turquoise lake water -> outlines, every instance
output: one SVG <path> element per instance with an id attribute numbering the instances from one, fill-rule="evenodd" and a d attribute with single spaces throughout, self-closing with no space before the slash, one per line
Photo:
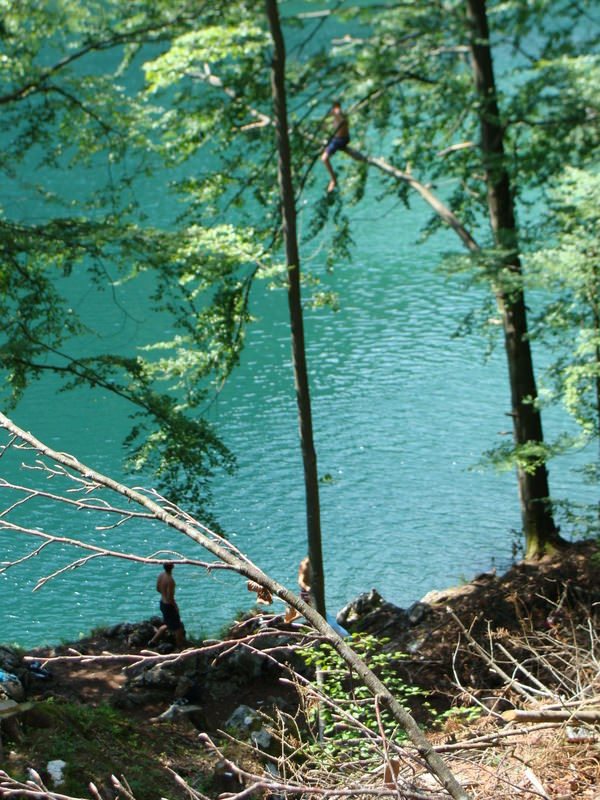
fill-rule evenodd
<path id="1" fill-rule="evenodd" d="M 327 604 L 332 613 L 359 593 L 374 587 L 388 600 L 405 608 L 431 589 L 447 587 L 495 565 L 500 571 L 510 565 L 520 517 L 515 475 L 473 469 L 483 451 L 491 447 L 510 426 L 508 381 L 502 341 L 488 360 L 485 341 L 452 337 L 463 316 L 481 300 L 481 292 L 449 279 L 438 269 L 444 252 L 459 248 L 452 233 L 440 233 L 423 245 L 416 245 L 417 231 L 430 212 L 419 200 L 410 212 L 394 200 L 379 200 L 375 185 L 360 207 L 348 209 L 356 244 L 352 258 L 323 279 L 338 294 L 340 311 L 307 311 L 305 322 L 319 475 L 332 477 L 320 487 Z M 285 293 L 256 284 L 250 310 L 256 316 L 241 363 L 208 414 L 239 460 L 234 477 L 220 476 L 214 485 L 214 512 L 226 534 L 261 567 L 294 589 L 298 563 L 306 551 L 304 494 Z M 99 625 L 138 620 L 157 613 L 156 568 L 100 559 L 56 577 L 34 593 L 35 580 L 68 564 L 73 554 L 58 545 L 0 575 L 3 603 L 0 640 L 25 646 L 74 638 Z M 102 391 L 57 394 L 51 378 L 34 385 L 11 417 L 53 448 L 71 453 L 97 470 L 122 480 L 122 440 L 129 427 L 124 405 Z M 92 286 L 76 277 L 69 284 L 74 308 L 105 334 L 103 344 L 109 350 L 122 347 L 132 350 L 150 334 L 163 337 L 162 320 L 152 317 L 143 285 L 117 289 L 118 304 L 109 297 L 97 298 Z M 251 597 L 238 577 L 180 566 L 175 572 L 178 599 L 185 625 L 191 634 L 213 634 L 239 610 L 251 606 Z M 17 514 L 29 526 L 74 536 L 94 537 L 111 546 L 124 533 L 128 547 L 142 554 L 168 549 L 202 558 L 192 544 L 154 524 L 138 524 L 112 532 L 96 532 L 91 518 L 68 514 L 46 501 Z M 549 467 L 553 495 L 592 500 L 565 460 Z M 27 552 L 22 537 L 0 531 L 1 560 L 12 561 Z M 301 246 L 302 267 L 324 274 L 323 253 L 319 240 Z M 0 461 L 0 476 L 19 482 L 27 476 L 13 460 Z M 543 419 L 549 437 L 562 428 L 561 414 L 553 412 Z M 34 200 L 25 193 L 16 198 L 23 214 L 35 216 Z M 339 155 L 341 189 L 352 163 Z M 306 221 L 307 209 L 300 215 L 300 234 Z"/>
<path id="2" fill-rule="evenodd" d="M 333 612 L 361 592 L 375 587 L 387 600 L 406 607 L 430 590 L 455 584 L 481 570 L 508 567 L 520 519 L 515 477 L 472 469 L 481 455 L 507 427 L 508 389 L 502 344 L 487 362 L 482 342 L 450 337 L 462 317 L 477 298 L 436 270 L 448 239 L 442 236 L 424 247 L 413 245 L 414 215 L 395 205 L 351 211 L 359 235 L 353 262 L 341 264 L 330 279 L 340 298 L 340 312 L 308 312 L 306 327 L 319 474 L 332 476 L 321 488 L 323 541 L 328 607 Z M 297 565 L 305 552 L 304 497 L 285 294 L 257 285 L 251 306 L 258 319 L 252 328 L 241 364 L 209 413 L 238 458 L 237 474 L 215 482 L 215 514 L 233 542 L 278 579 L 295 587 Z M 74 638 L 97 625 L 144 618 L 157 612 L 156 569 L 113 561 L 97 561 L 58 577 L 33 594 L 34 579 L 70 563 L 70 551 L 56 547 L 2 574 L 4 615 L 0 639 L 26 645 Z M 121 405 L 103 392 L 52 395 L 50 383 L 34 387 L 13 418 L 55 449 L 70 452 L 99 471 L 120 477 L 121 442 L 128 425 Z M 182 566 L 175 571 L 182 614 L 189 632 L 214 634 L 235 612 L 251 604 L 243 580 Z M 131 527 L 126 543 L 143 555 L 165 548 L 201 557 L 191 544 L 151 523 Z M 41 502 L 26 524 L 71 535 L 95 536 L 91 520 L 66 515 L 61 509 Z M 112 305 L 114 342 L 135 341 L 148 308 L 143 297 L 127 307 L 138 323 Z M 551 468 L 552 491 L 557 495 L 586 496 L 566 465 Z M 0 533 L 3 555 L 9 559 L 24 554 L 23 540 L 5 532 Z M 83 285 L 80 290 L 80 310 L 94 307 L 94 297 Z M 20 480 L 23 473 L 0 462 L 4 476 Z M 100 535 L 104 544 L 125 531 Z M 390 229 L 397 235 L 390 253 Z"/>

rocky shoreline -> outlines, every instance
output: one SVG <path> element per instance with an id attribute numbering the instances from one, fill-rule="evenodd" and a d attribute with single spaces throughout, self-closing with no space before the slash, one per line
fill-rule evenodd
<path id="1" fill-rule="evenodd" d="M 72 644 L 51 648 L 36 648 L 26 653 L 0 645 L 0 716 L 4 754 L 1 769 L 23 773 L 32 766 L 51 781 L 50 761 L 63 761 L 73 789 L 78 787 L 70 757 L 58 747 L 44 747 L 44 738 L 61 739 L 54 727 L 66 708 L 76 715 L 96 714 L 94 725 L 98 727 L 98 708 L 115 729 L 132 727 L 155 763 L 157 747 L 167 766 L 211 786 L 210 794 L 231 790 L 230 777 L 215 758 L 198 754 L 198 732 L 220 735 L 229 729 L 248 741 L 251 753 L 255 744 L 268 751 L 270 737 L 261 719 L 279 709 L 291 715 L 298 714 L 298 697 L 291 683 L 281 683 L 281 664 L 293 661 L 296 671 L 310 673 L 294 650 L 300 627 L 281 624 L 281 619 L 265 614 L 263 606 L 230 627 L 227 646 L 211 641 L 189 643 L 198 649 L 190 654 L 179 654 L 168 640 L 152 655 L 146 646 L 160 620 L 154 619 L 135 624 L 120 623 Z M 479 697 L 496 698 L 499 682 L 475 653 L 457 646 L 466 628 L 474 638 L 490 630 L 517 631 L 525 618 L 540 630 L 558 624 L 564 608 L 589 610 L 600 601 L 600 571 L 595 543 L 580 543 L 562 555 L 533 564 L 523 562 L 512 567 L 505 575 L 483 574 L 461 587 L 430 593 L 406 610 L 385 601 L 374 589 L 358 597 L 339 612 L 337 621 L 351 632 L 361 631 L 376 636 L 383 651 L 404 653 L 395 666 L 404 680 L 428 692 L 429 702 L 448 707 L 457 693 L 456 680 Z M 108 797 L 112 796 L 107 774 L 100 778 Z M 179 743 L 173 752 L 169 749 L 174 741 Z M 247 646 L 235 648 L 235 640 Z M 101 774 L 101 765 L 93 766 Z"/>

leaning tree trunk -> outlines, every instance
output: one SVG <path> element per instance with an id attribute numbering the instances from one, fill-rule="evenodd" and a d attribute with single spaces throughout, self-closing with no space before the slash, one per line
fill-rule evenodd
<path id="1" fill-rule="evenodd" d="M 296 210 L 292 179 L 288 131 L 285 82 L 285 46 L 280 24 L 276 0 L 266 0 L 265 6 L 274 47 L 271 69 L 271 82 L 274 107 L 278 154 L 278 175 L 282 212 L 283 231 L 287 268 L 287 286 L 291 331 L 293 364 L 298 410 L 301 447 L 304 468 L 307 518 L 308 552 L 311 574 L 311 592 L 316 608 L 321 615 L 325 617 L 325 599 L 321 539 L 319 492 L 316 456 L 313 437 L 311 408 L 306 360 L 300 286 L 300 267 L 296 227 Z"/>
<path id="2" fill-rule="evenodd" d="M 131 504 L 145 509 L 151 518 L 187 536 L 219 560 L 203 564 L 209 572 L 220 564 L 264 587 L 304 615 L 308 621 L 337 651 L 350 669 L 357 673 L 374 698 L 378 698 L 388 709 L 401 728 L 403 728 L 432 773 L 455 800 L 470 800 L 470 798 L 410 713 L 402 707 L 389 690 L 362 659 L 355 653 L 319 613 L 295 594 L 266 574 L 238 550 L 158 495 L 153 499 L 148 492 L 132 489 L 92 469 L 67 453 L 54 451 L 28 433 L 17 427 L 13 422 L 0 412 L 0 426 L 12 435 L 13 441 L 6 445 L 5 450 L 18 440 L 37 451 L 41 458 L 35 463 L 43 469 L 47 468 L 43 459 L 52 462 L 52 474 L 56 473 L 56 464 L 66 468 L 64 474 L 69 476 L 80 475 L 81 479 L 75 478 L 76 484 L 87 489 L 86 495 L 91 499 L 90 491 L 95 492 L 104 487 L 124 498 Z M 108 551 L 90 544 L 71 540 L 74 546 L 84 548 L 89 553 L 139 560 L 139 556 Z M 130 517 L 129 511 L 122 512 L 109 502 L 107 508 L 118 515 L 122 524 Z M 61 541 L 60 537 L 38 532 L 45 542 Z M 69 503 L 74 502 L 56 494 L 54 500 Z M 3 526 L 10 529 L 11 525 L 3 514 Z"/>
<path id="3" fill-rule="evenodd" d="M 482 159 L 485 175 L 489 215 L 496 245 L 502 251 L 500 268 L 507 271 L 510 280 L 504 281 L 501 276 L 495 288 L 497 299 L 502 315 L 511 391 L 514 442 L 517 447 L 530 443 L 543 443 L 541 418 L 537 403 L 538 398 L 527 328 L 526 310 L 510 181 L 504 160 L 503 132 L 498 108 L 485 0 L 467 0 L 467 13 L 471 29 L 471 59 L 476 90 L 478 94 Z M 550 502 L 547 470 L 544 464 L 532 465 L 528 468 L 518 465 L 518 482 L 522 521 L 526 539 L 526 558 L 535 558 L 559 545 L 562 541 L 554 524 Z"/>

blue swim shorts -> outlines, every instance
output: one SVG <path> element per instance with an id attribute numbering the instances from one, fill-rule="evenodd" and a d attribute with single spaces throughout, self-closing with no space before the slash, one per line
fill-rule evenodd
<path id="1" fill-rule="evenodd" d="M 333 155 L 337 150 L 345 150 L 350 140 L 350 137 L 339 137 L 335 136 L 331 138 L 326 146 L 325 151 L 329 156 Z"/>

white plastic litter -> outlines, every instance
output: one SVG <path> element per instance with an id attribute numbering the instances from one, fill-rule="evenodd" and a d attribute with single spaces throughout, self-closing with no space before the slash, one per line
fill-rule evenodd
<path id="1" fill-rule="evenodd" d="M 67 764 L 62 760 L 58 759 L 48 762 L 47 766 L 47 770 L 56 788 L 64 783 L 63 775 L 63 771 Z"/>

